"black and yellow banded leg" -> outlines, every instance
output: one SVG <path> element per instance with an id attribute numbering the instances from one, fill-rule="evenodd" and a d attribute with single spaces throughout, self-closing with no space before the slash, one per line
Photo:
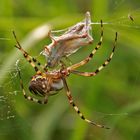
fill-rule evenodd
<path id="1" fill-rule="evenodd" d="M 36 61 L 38 60 L 34 58 L 27 53 L 21 46 L 18 40 L 14 31 L 13 30 L 13 34 L 15 39 L 17 43 L 18 44 L 14 46 L 19 49 L 22 53 L 24 57 L 31 65 L 35 70 L 37 72 L 39 72 L 39 68 L 43 69 L 43 70 L 47 71 L 46 67 L 45 69 L 44 66 L 42 66 L 40 62 Z"/>
<path id="2" fill-rule="evenodd" d="M 24 98 L 30 101 L 32 101 L 36 103 L 43 104 L 47 104 L 48 100 L 47 96 L 43 98 L 45 99 L 41 100 L 40 100 L 30 96 L 25 93 L 27 92 L 25 92 L 22 80 L 19 68 L 18 67 L 17 65 L 17 69 L 20 80 L 20 84 Z"/>
<path id="3" fill-rule="evenodd" d="M 112 59 L 112 57 L 113 57 L 116 46 L 117 40 L 117 31 L 116 33 L 115 40 L 112 51 L 110 55 L 106 61 L 93 72 L 84 72 L 74 71 L 76 70 L 72 71 L 71 72 L 71 73 L 83 76 L 87 76 L 88 77 L 97 75 L 101 70 L 109 64 Z"/>
<path id="4" fill-rule="evenodd" d="M 64 87 L 66 91 L 69 102 L 73 107 L 74 109 L 80 117 L 82 119 L 88 123 L 96 126 L 102 128 L 109 129 L 109 128 L 103 125 L 99 124 L 96 123 L 90 120 L 86 119 L 79 109 L 74 102 L 70 91 L 69 89 L 65 78 L 61 78 L 63 79 Z"/>
<path id="5" fill-rule="evenodd" d="M 69 70 L 67 71 L 72 71 L 77 68 L 82 66 L 89 62 L 93 57 L 94 55 L 101 46 L 103 41 L 103 24 L 101 19 L 101 31 L 100 40 L 96 46 L 87 58 L 86 58 L 80 62 L 73 65 L 67 68 Z"/>

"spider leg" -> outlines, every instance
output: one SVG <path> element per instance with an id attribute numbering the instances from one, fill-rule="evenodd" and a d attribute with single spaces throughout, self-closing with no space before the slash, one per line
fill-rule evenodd
<path id="1" fill-rule="evenodd" d="M 101 31 L 100 40 L 96 46 L 87 58 L 86 58 L 80 62 L 73 65 L 67 68 L 70 72 L 71 71 L 86 64 L 87 63 L 92 59 L 94 55 L 101 46 L 102 45 L 103 35 L 103 24 L 101 19 Z"/>
<path id="2" fill-rule="evenodd" d="M 40 100 L 30 96 L 25 93 L 27 92 L 25 92 L 22 80 L 20 71 L 17 65 L 17 69 L 20 80 L 20 85 L 25 99 L 27 99 L 27 100 L 35 102 L 41 104 L 47 104 L 48 100 L 47 96 L 44 97 L 44 100 Z"/>
<path id="3" fill-rule="evenodd" d="M 109 64 L 112 59 L 112 57 L 113 57 L 116 46 L 117 38 L 117 33 L 116 31 L 115 43 L 114 41 L 113 49 L 110 55 L 106 61 L 93 72 L 83 72 L 75 71 L 71 71 L 71 73 L 83 76 L 89 77 L 90 76 L 94 76 L 98 74 L 103 68 Z"/>
<path id="4" fill-rule="evenodd" d="M 98 124 L 85 118 L 84 116 L 80 111 L 74 102 L 72 98 L 72 97 L 71 93 L 69 89 L 65 78 L 62 78 L 64 85 L 64 87 L 66 91 L 69 102 L 73 107 L 76 112 L 77 112 L 81 119 L 82 119 L 88 123 L 96 126 L 102 128 L 109 129 L 109 128 L 103 125 Z"/>
<path id="5" fill-rule="evenodd" d="M 44 66 L 42 66 L 40 62 L 36 61 L 38 60 L 34 58 L 27 53 L 21 46 L 14 31 L 13 30 L 13 34 L 15 39 L 17 43 L 18 44 L 14 46 L 19 49 L 22 53 L 24 57 L 31 65 L 35 70 L 37 73 L 39 70 L 38 66 L 39 68 L 40 66 L 43 70 L 47 71 L 46 67 L 45 69 Z M 37 66 L 36 67 L 36 65 L 37 65 Z"/>

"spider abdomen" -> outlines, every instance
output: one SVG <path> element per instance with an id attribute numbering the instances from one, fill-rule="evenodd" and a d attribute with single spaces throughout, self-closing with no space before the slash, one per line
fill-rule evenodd
<path id="1" fill-rule="evenodd" d="M 63 87 L 63 82 L 61 78 L 59 79 L 58 77 L 58 79 L 50 77 L 48 78 L 44 78 L 39 76 L 37 77 L 36 78 L 31 80 L 29 87 L 29 90 L 33 93 L 37 95 L 44 96 L 48 95 L 47 96 L 53 95 L 58 93 L 58 91 L 60 91 Z"/>

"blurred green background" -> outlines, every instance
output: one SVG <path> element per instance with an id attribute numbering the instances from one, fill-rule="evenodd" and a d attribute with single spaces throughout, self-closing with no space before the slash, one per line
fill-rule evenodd
<path id="1" fill-rule="evenodd" d="M 28 1 L 12 0 L 1 0 L 0 3 L 0 140 L 57 140 L 129 140 L 140 140 L 140 40 L 140 0 L 99 0 L 32 0 Z M 43 63 L 45 63 L 45 60 L 43 56 L 39 55 L 45 45 L 50 43 L 50 39 L 47 39 L 47 34 L 50 27 L 54 30 L 64 29 L 84 19 L 84 13 L 90 10 L 93 22 L 98 22 L 102 19 L 104 22 L 108 22 L 112 24 L 104 24 L 104 35 L 103 46 L 96 54 L 93 61 L 79 69 L 82 71 L 94 71 L 97 67 L 103 63 L 111 51 L 111 47 L 114 40 L 116 30 L 119 33 L 116 52 L 110 64 L 95 77 L 82 77 L 71 74 L 67 80 L 75 101 L 85 116 L 90 119 L 110 127 L 111 129 L 107 130 L 98 128 L 90 125 L 80 119 L 71 106 L 70 106 L 64 91 L 52 97 L 50 97 L 47 105 L 39 105 L 25 100 L 21 91 L 15 64 L 18 59 L 20 59 L 19 67 L 20 67 L 26 91 L 28 92 L 28 84 L 32 75 L 35 74 L 32 68 L 21 55 L 21 52 L 14 48 L 15 40 L 12 34 L 12 30 L 15 31 L 22 45 L 31 55 L 35 57 Z M 100 38 L 100 24 L 92 24 L 93 32 L 94 44 L 83 48 L 70 57 L 73 64 L 85 58 L 91 51 Z M 130 20 L 131 15 L 135 21 Z"/>

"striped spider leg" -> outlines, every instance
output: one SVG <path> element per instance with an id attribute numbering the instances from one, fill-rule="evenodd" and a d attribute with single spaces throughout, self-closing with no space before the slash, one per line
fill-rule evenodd
<path id="1" fill-rule="evenodd" d="M 41 67 L 37 67 L 36 64 L 33 60 L 33 57 L 29 55 L 26 51 L 25 52 L 19 43 L 18 43 L 17 47 L 23 54 L 23 55 L 27 61 L 31 64 L 31 66 L 35 69 L 36 73 L 37 74 L 33 75 L 29 85 L 29 88 L 30 92 L 36 94 L 34 95 L 39 95 L 44 99 L 40 100 L 37 98 L 32 97 L 28 95 L 27 94 L 24 88 L 23 82 L 21 76 L 20 70 L 19 69 L 17 65 L 17 70 L 19 75 L 20 81 L 20 85 L 24 96 L 26 100 L 32 101 L 36 103 L 42 104 L 46 104 L 48 101 L 48 97 L 56 94 L 61 90 L 64 88 L 65 89 L 67 94 L 66 94 L 70 103 L 73 107 L 76 112 L 77 112 L 81 119 L 82 119 L 88 123 L 96 126 L 101 128 L 105 128 L 108 129 L 108 127 L 101 125 L 89 120 L 86 118 L 84 116 L 78 108 L 74 102 L 70 91 L 67 84 L 66 79 L 70 74 L 70 73 L 67 68 L 65 68 L 62 63 L 62 68 L 57 70 L 47 71 L 46 72 L 43 68 L 43 71 L 39 69 Z M 37 59 L 35 62 L 38 62 Z M 38 68 L 35 68 L 36 67 Z"/>
<path id="2" fill-rule="evenodd" d="M 24 57 L 31 65 L 35 70 L 37 73 L 39 70 L 38 66 L 39 67 L 40 67 L 46 71 L 47 70 L 46 67 L 42 66 L 40 62 L 38 61 L 36 61 L 38 60 L 28 54 L 21 46 L 14 31 L 13 30 L 13 34 L 17 44 L 14 46 L 17 48 L 21 51 Z"/>
<path id="3" fill-rule="evenodd" d="M 38 76 L 39 74 L 41 78 L 41 74 L 42 74 L 40 70 L 39 71 L 40 66 L 44 71 L 47 71 L 47 69 L 43 66 L 41 64 L 38 60 L 28 54 L 21 46 L 14 31 L 13 30 L 13 34 L 15 39 L 17 43 L 15 46 L 15 47 L 21 51 L 24 57 L 30 64 L 34 69 L 36 72 Z M 20 80 L 20 84 L 23 94 L 25 98 L 25 99 L 36 102 L 41 103 L 46 103 L 47 101 L 47 100 L 45 97 L 43 101 L 41 100 L 39 100 L 28 95 L 26 93 L 24 89 L 24 87 L 21 76 L 20 70 L 17 64 L 17 69 Z M 33 81 L 34 79 L 34 75 L 32 79 Z"/>
<path id="4" fill-rule="evenodd" d="M 90 76 L 94 76 L 98 74 L 103 68 L 109 64 L 112 59 L 112 57 L 113 57 L 116 46 L 117 40 L 117 35 L 118 37 L 117 33 L 116 31 L 115 37 L 115 41 L 114 42 L 112 51 L 110 55 L 102 65 L 97 68 L 94 72 L 80 72 L 75 70 L 75 69 L 84 65 L 90 61 L 93 57 L 93 56 L 98 48 L 97 47 L 100 43 L 100 41 L 96 47 L 89 56 L 80 62 L 73 65 L 67 68 L 70 73 L 71 71 L 71 73 L 83 76 L 89 77 Z"/>
<path id="5" fill-rule="evenodd" d="M 71 73 L 84 76 L 88 77 L 89 76 L 94 76 L 98 74 L 103 68 L 109 64 L 112 58 L 116 47 L 117 39 L 117 31 L 115 35 L 115 40 L 114 42 L 112 51 L 110 55 L 106 61 L 100 66 L 98 66 L 100 67 L 96 69 L 95 72 L 81 72 L 74 70 L 77 68 L 84 65 L 89 62 L 92 58 L 93 56 L 96 52 L 100 46 L 101 43 L 102 45 L 102 36 L 99 42 L 95 48 L 92 52 L 87 58 L 82 61 L 67 68 L 67 70 L 70 74 Z M 103 125 L 98 124 L 85 118 L 84 115 L 83 115 L 75 104 L 72 98 L 72 97 L 71 93 L 69 89 L 65 78 L 63 78 L 64 87 L 67 93 L 67 96 L 70 103 L 73 107 L 77 113 L 78 113 L 81 118 L 82 119 L 89 123 L 98 127 L 103 128 L 109 129 L 109 128 Z M 101 33 L 101 37 L 102 35 L 104 33 Z"/>
<path id="6" fill-rule="evenodd" d="M 90 61 L 93 57 L 97 51 L 101 46 L 103 41 L 103 23 L 101 19 L 101 31 L 100 40 L 96 46 L 92 51 L 89 56 L 80 62 L 72 65 L 73 66 L 68 67 L 67 69 L 70 71 L 72 71 L 77 68 L 84 65 Z"/>
<path id="7" fill-rule="evenodd" d="M 48 101 L 48 96 L 47 95 L 43 97 L 45 98 L 42 100 L 40 100 L 29 95 L 27 95 L 27 93 L 25 91 L 23 83 L 21 76 L 21 74 L 18 66 L 17 65 L 17 69 L 20 81 L 20 84 L 24 98 L 30 101 L 31 101 L 41 104 L 46 104 Z M 40 94 L 36 92 L 32 92 L 32 89 L 31 91 L 29 86 L 29 90 L 36 95 L 40 95 Z M 34 81 L 34 79 L 35 81 L 34 76 L 31 81 Z M 37 74 L 38 76 L 40 75 L 38 74 Z M 40 74 L 41 74 L 41 73 L 40 72 Z M 40 76 L 41 78 L 41 75 Z"/>
<path id="8" fill-rule="evenodd" d="M 52 43 L 48 45 L 46 45 L 44 49 L 41 53 L 46 57 L 47 61 L 47 67 L 53 68 L 57 66 L 62 58 L 69 56 L 74 53 L 82 47 L 89 46 L 87 45 L 92 44 L 93 40 L 93 38 L 91 34 L 92 29 L 91 26 L 91 21 L 90 12 L 86 12 L 84 21 L 82 21 L 69 28 L 62 34 L 58 36 L 53 35 L 49 34 L 49 37 L 52 41 Z"/>
<path id="9" fill-rule="evenodd" d="M 77 64 L 73 65 L 70 67 L 69 68 L 69 69 L 73 69 L 79 67 L 81 65 L 83 65 L 92 59 L 93 56 L 100 47 L 101 47 L 103 39 L 103 23 L 101 19 L 101 31 L 100 40 L 92 52 L 89 57 Z M 49 59 L 48 57 L 48 62 L 45 66 L 44 69 L 46 66 L 46 68 L 53 64 L 56 65 L 56 60 L 55 62 L 56 58 L 54 56 L 52 60 L 51 61 L 51 56 Z M 90 19 L 86 20 L 86 25 L 87 27 L 85 28 L 89 28 L 89 24 L 90 24 L 89 20 Z M 54 45 L 56 43 L 54 39 L 53 40 L 51 36 L 49 33 L 50 38 L 54 41 L 51 43 Z M 89 42 L 93 39 L 89 36 L 88 38 L 88 42 L 86 43 L 91 43 Z M 85 30 L 85 34 L 87 34 L 88 35 L 89 34 L 89 30 Z M 46 47 L 46 52 L 50 53 L 48 49 Z M 64 57 L 68 60 L 68 56 L 65 55 Z M 58 61 L 61 62 L 61 60 Z M 65 49 L 64 51 L 66 51 Z M 49 63 L 50 61 L 50 65 Z"/>
<path id="10" fill-rule="evenodd" d="M 80 117 L 82 119 L 88 123 L 96 126 L 102 128 L 109 129 L 111 128 L 104 126 L 106 125 L 97 124 L 97 123 L 90 120 L 86 118 L 85 117 L 81 112 L 74 102 L 72 96 L 71 92 L 70 91 L 65 78 L 61 78 L 63 79 L 64 87 L 66 91 L 69 102 L 77 113 Z"/>

